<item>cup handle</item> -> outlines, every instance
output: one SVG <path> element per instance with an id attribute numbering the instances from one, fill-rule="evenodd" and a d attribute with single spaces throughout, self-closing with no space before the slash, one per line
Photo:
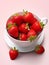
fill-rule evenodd
<path id="1" fill-rule="evenodd" d="M 41 19 L 41 22 L 44 22 L 42 23 L 46 25 L 48 21 L 49 20 L 45 17 Z"/>

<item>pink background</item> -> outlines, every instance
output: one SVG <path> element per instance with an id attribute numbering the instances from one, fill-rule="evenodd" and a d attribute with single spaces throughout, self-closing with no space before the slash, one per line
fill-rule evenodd
<path id="1" fill-rule="evenodd" d="M 8 52 L 9 52 L 9 49 L 7 45 L 6 44 L 5 39 L 4 41 L 4 36 L 5 24 L 7 20 L 10 15 L 16 12 L 21 11 L 24 9 L 28 10 L 35 13 L 41 17 L 41 18 L 47 16 L 45 17 L 49 18 L 49 0 L 0 0 L 0 65 L 49 65 L 49 27 L 48 29 L 49 25 L 49 21 L 44 30 L 45 32 L 45 39 L 43 43 L 43 45 L 45 49 L 45 53 L 41 55 L 38 55 L 32 52 L 33 53 L 21 53 L 19 57 L 15 60 L 11 61 L 13 60 L 10 60 Z"/>

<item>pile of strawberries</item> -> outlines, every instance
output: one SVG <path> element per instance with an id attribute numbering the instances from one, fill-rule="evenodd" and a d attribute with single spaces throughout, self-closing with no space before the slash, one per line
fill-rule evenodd
<path id="1" fill-rule="evenodd" d="M 12 37 L 19 40 L 25 41 L 30 40 L 31 41 L 35 39 L 36 39 L 36 38 L 38 35 L 42 30 L 44 26 L 43 22 L 41 22 L 37 19 L 36 18 L 34 15 L 35 14 L 31 14 L 33 13 L 26 11 L 21 12 L 23 13 L 17 13 L 13 15 L 7 20 L 6 27 L 8 34 Z M 10 49 L 9 53 L 11 60 L 12 60 L 16 59 L 19 54 L 18 50 L 16 50 L 15 46 L 14 49 Z M 43 46 L 41 45 L 37 45 L 34 50 L 37 54 L 42 54 L 45 50 Z"/>
<path id="2" fill-rule="evenodd" d="M 30 40 L 30 41 L 34 40 L 41 31 L 42 31 L 44 24 L 36 19 L 34 15 L 35 14 L 31 14 L 33 13 L 27 11 L 23 11 L 22 14 L 18 13 L 17 13 L 13 15 L 8 19 L 6 24 L 6 28 L 10 36 L 16 39 L 26 41 L 26 40 Z"/>

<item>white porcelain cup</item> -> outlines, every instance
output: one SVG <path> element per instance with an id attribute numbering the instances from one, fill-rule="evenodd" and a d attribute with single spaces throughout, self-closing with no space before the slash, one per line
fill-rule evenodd
<path id="1" fill-rule="evenodd" d="M 34 47 L 37 45 L 38 44 L 36 44 L 38 40 L 39 40 L 42 35 L 44 30 L 42 30 L 42 31 L 37 37 L 34 41 L 30 42 L 31 41 L 23 41 L 15 39 L 8 34 L 7 29 L 6 31 L 7 37 L 13 42 L 15 46 L 18 46 L 18 50 L 20 47 L 22 51 L 23 49 L 26 50 L 24 49 L 28 50 L 26 49 L 27 47 L 31 48 L 31 46 Z M 41 20 L 38 16 L 34 15 L 38 20 L 43 22 L 45 25 L 48 21 L 48 19 L 46 18 L 42 18 Z M 19 13 L 22 14 L 22 13 L 23 12 Z"/>

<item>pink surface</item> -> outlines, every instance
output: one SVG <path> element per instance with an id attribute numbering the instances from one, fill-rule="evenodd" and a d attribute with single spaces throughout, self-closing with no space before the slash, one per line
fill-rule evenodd
<path id="1" fill-rule="evenodd" d="M 21 53 L 19 57 L 15 60 L 14 61 L 10 60 L 8 52 L 9 52 L 9 49 L 7 45 L 6 44 L 5 39 L 4 41 L 4 36 L 5 24 L 7 20 L 10 15 L 16 12 L 21 11 L 24 9 L 28 10 L 32 12 L 34 12 L 41 17 L 41 18 L 47 16 L 45 17 L 49 18 L 49 0 L 0 0 L 0 65 L 49 65 L 49 21 L 44 30 L 45 32 L 45 39 L 43 43 L 43 45 L 45 49 L 45 53 L 41 55 L 38 55 L 32 52 L 33 53 Z"/>

